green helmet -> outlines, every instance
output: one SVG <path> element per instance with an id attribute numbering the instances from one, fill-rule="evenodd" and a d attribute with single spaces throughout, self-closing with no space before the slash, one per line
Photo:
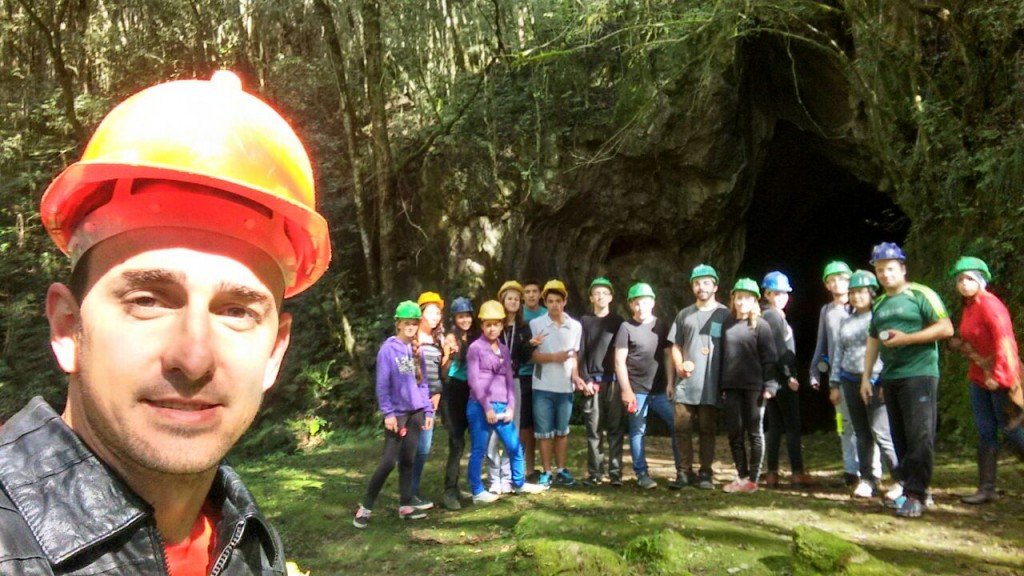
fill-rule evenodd
<path id="1" fill-rule="evenodd" d="M 412 320 L 421 320 L 421 311 L 416 302 L 409 300 L 400 302 L 396 308 L 394 316 L 395 320 L 403 320 L 407 319 Z"/>
<path id="2" fill-rule="evenodd" d="M 874 292 L 879 288 L 879 284 L 874 273 L 861 269 L 852 273 L 849 286 L 850 289 L 861 288 L 869 288 Z"/>
<path id="3" fill-rule="evenodd" d="M 845 262 L 839 261 L 832 261 L 825 266 L 822 277 L 823 283 L 830 275 L 840 274 L 844 274 L 849 277 L 853 274 L 850 268 Z"/>
<path id="4" fill-rule="evenodd" d="M 969 256 L 964 256 L 958 259 L 949 273 L 950 277 L 954 277 L 963 272 L 970 271 L 976 271 L 980 272 L 986 281 L 991 281 L 991 274 L 988 265 L 982 260 L 978 258 Z"/>
<path id="5" fill-rule="evenodd" d="M 739 278 L 736 282 L 731 291 L 732 294 L 738 291 L 744 291 L 752 293 L 759 299 L 761 296 L 760 290 L 756 281 L 750 278 Z"/>
<path id="6" fill-rule="evenodd" d="M 643 297 L 655 298 L 655 294 L 652 288 L 649 284 L 640 282 L 633 285 L 629 288 L 627 299 L 629 301 Z"/>
<path id="7" fill-rule="evenodd" d="M 601 286 L 606 288 L 614 294 L 614 290 L 612 284 L 608 278 L 602 276 L 594 279 L 590 284 L 588 289 L 588 293 L 593 290 L 593 288 Z"/>
<path id="8" fill-rule="evenodd" d="M 691 284 L 695 279 L 703 277 L 709 277 L 713 278 L 716 284 L 719 282 L 719 277 L 715 268 L 706 264 L 698 264 L 692 271 L 690 277 Z"/>

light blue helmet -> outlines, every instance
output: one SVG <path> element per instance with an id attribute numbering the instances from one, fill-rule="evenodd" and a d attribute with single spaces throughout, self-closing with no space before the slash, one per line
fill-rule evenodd
<path id="1" fill-rule="evenodd" d="M 764 291 L 783 292 L 789 293 L 793 291 L 789 278 L 783 273 L 779 271 L 773 271 L 766 274 L 762 282 L 762 287 Z"/>

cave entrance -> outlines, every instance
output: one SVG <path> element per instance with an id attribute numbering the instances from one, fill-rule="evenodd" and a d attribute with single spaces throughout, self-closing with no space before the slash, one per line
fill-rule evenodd
<path id="1" fill-rule="evenodd" d="M 821 272 L 828 261 L 841 259 L 854 269 L 867 267 L 871 247 L 882 241 L 904 242 L 911 222 L 888 196 L 862 181 L 824 155 L 822 140 L 784 121 L 778 121 L 761 171 L 756 180 L 752 202 L 746 214 L 746 248 L 738 273 L 760 279 L 767 271 L 778 269 L 789 275 L 795 289 L 786 313 L 795 334 L 800 380 L 806 383 L 809 366 L 814 349 L 820 308 L 830 298 L 821 281 Z M 833 413 L 824 394 L 803 394 L 803 430 L 828 430 L 834 426 Z"/>

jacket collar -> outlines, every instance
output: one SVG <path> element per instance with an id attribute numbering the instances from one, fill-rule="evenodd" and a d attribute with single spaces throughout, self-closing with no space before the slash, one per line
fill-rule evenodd
<path id="1" fill-rule="evenodd" d="M 142 522 L 152 522 L 153 508 L 134 492 L 88 448 L 41 397 L 35 397 L 0 429 L 0 484 L 29 525 L 40 546 L 52 564 L 59 564 L 79 553 L 101 544 L 109 538 Z M 213 503 L 221 508 L 221 522 L 218 528 L 218 553 L 231 539 L 231 534 L 251 520 L 270 559 L 274 559 L 278 551 L 271 531 L 263 519 L 251 495 L 235 472 L 228 466 L 221 464 L 209 497 Z"/>

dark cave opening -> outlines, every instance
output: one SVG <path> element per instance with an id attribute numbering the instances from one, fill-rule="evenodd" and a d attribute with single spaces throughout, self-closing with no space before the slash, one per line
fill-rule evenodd
<path id="1" fill-rule="evenodd" d="M 806 386 L 816 339 L 819 310 L 830 298 L 820 276 L 824 267 L 831 260 L 844 260 L 852 269 L 869 268 L 868 257 L 872 246 L 882 241 L 904 242 L 911 222 L 889 197 L 824 156 L 820 139 L 799 130 L 788 122 L 780 121 L 776 127 L 765 162 L 756 182 L 752 202 L 746 214 L 746 248 L 737 276 L 751 276 L 759 282 L 768 271 L 781 270 L 789 276 L 795 289 L 786 313 L 794 332 L 801 382 Z M 828 430 L 834 428 L 834 413 L 824 393 L 802 394 L 803 431 Z"/>

